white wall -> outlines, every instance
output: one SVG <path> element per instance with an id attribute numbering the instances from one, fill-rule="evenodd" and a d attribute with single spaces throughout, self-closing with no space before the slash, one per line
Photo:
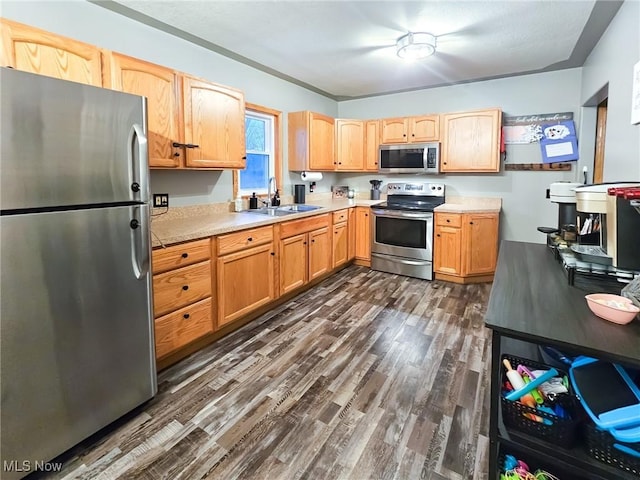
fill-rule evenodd
<path id="1" fill-rule="evenodd" d="M 608 83 L 608 106 L 605 145 L 605 160 L 603 181 L 608 182 L 629 180 L 640 181 L 640 125 L 630 125 L 631 113 L 632 73 L 634 64 L 640 60 L 640 3 L 636 0 L 626 0 L 598 43 L 587 59 L 582 70 L 581 102 L 584 103 Z"/>
<path id="2" fill-rule="evenodd" d="M 345 118 L 379 118 L 430 113 L 451 112 L 496 107 L 502 108 L 504 116 L 570 111 L 574 113 L 574 120 L 578 126 L 580 119 L 580 68 L 561 71 L 493 80 L 341 102 L 339 106 L 339 116 Z M 359 190 L 370 189 L 369 180 L 373 178 L 406 181 L 432 181 L 445 183 L 448 195 L 499 197 L 503 199 L 503 211 L 501 217 L 501 239 L 544 243 L 547 239 L 535 229 L 539 226 L 556 226 L 558 207 L 544 197 L 550 183 L 563 180 L 575 181 L 578 174 L 575 164 L 571 172 L 524 171 L 504 171 L 498 174 L 455 174 L 432 176 L 413 176 L 345 175 L 339 176 L 341 184 L 354 186 Z M 507 146 L 507 163 L 539 163 L 541 159 L 539 144 Z"/>
<path id="3" fill-rule="evenodd" d="M 111 50 L 119 52 L 201 77 L 211 81 L 243 90 L 247 102 L 258 104 L 285 112 L 283 130 L 283 146 L 287 145 L 286 111 L 311 110 L 337 117 L 337 102 L 328 98 L 218 54 L 194 44 L 82 0 L 48 1 L 6 1 L 2 0 L 0 13 L 3 17 Z M 160 171 L 154 170 L 151 175 L 151 191 L 169 193 L 172 205 L 177 206 L 227 201 L 232 199 L 232 172 L 227 170 L 222 172 Z M 285 166 L 283 192 L 291 194 L 291 184 L 300 182 L 299 174 L 286 175 L 287 148 L 283 148 Z M 329 191 L 335 176 L 329 173 L 318 185 L 317 191 Z"/>

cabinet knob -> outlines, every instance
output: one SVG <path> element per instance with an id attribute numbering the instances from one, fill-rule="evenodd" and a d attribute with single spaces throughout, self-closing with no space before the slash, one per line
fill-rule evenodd
<path id="1" fill-rule="evenodd" d="M 182 253 L 181 257 L 186 259 L 187 257 L 188 259 L 188 253 L 184 252 L 186 253 Z"/>
<path id="2" fill-rule="evenodd" d="M 450 219 L 446 219 L 446 222 L 449 223 L 450 223 Z"/>
<path id="3" fill-rule="evenodd" d="M 189 287 L 188 285 L 184 285 L 182 288 L 182 290 L 186 291 L 190 288 Z"/>
<path id="4" fill-rule="evenodd" d="M 468 222 L 471 224 L 469 225 L 473 225 L 473 222 L 472 221 Z"/>
<path id="5" fill-rule="evenodd" d="M 189 313 L 185 313 L 183 316 L 184 319 L 188 319 L 190 318 L 190 314 Z"/>
<path id="6" fill-rule="evenodd" d="M 248 239 L 246 239 L 250 242 L 254 239 L 252 237 L 248 237 Z"/>
<path id="7" fill-rule="evenodd" d="M 406 134 L 403 134 L 403 137 L 406 137 Z"/>
<path id="8" fill-rule="evenodd" d="M 314 240 L 313 238 L 312 243 L 315 243 L 315 239 Z"/>
<path id="9" fill-rule="evenodd" d="M 243 155 L 242 160 L 246 160 L 247 158 L 248 157 L 244 156 Z"/>
<path id="10" fill-rule="evenodd" d="M 180 153 L 178 152 L 176 152 L 172 155 L 175 157 L 179 157 L 180 155 Z"/>
<path id="11" fill-rule="evenodd" d="M 307 244 L 306 240 L 304 243 L 303 241 L 303 245 L 307 245 Z"/>
<path id="12" fill-rule="evenodd" d="M 368 217 L 368 213 L 365 213 L 364 216 L 367 217 Z"/>
<path id="13" fill-rule="evenodd" d="M 275 256 L 275 252 L 270 252 L 270 254 L 271 256 Z"/>
<path id="14" fill-rule="evenodd" d="M 437 237 L 440 237 L 440 234 L 436 234 Z"/>

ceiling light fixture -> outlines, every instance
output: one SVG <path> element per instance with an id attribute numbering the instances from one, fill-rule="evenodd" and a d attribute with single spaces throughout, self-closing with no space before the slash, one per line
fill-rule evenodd
<path id="1" fill-rule="evenodd" d="M 409 33 L 399 38 L 396 43 L 397 55 L 401 58 L 411 60 L 416 60 L 425 58 L 435 53 L 436 47 L 436 37 L 430 33 L 422 32 L 409 32 Z"/>

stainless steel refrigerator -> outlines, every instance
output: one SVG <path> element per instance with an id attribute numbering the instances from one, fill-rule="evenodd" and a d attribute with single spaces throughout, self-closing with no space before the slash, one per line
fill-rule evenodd
<path id="1" fill-rule="evenodd" d="M 146 98 L 13 70 L 1 67 L 0 179 L 0 353 L 2 478 L 20 477 L 27 473 L 21 467 L 50 460 L 155 395 L 157 389 L 154 352 L 149 229 L 150 216 L 146 132 Z"/>

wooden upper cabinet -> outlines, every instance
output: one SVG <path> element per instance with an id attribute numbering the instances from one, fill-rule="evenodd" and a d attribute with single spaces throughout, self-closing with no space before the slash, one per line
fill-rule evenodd
<path id="1" fill-rule="evenodd" d="M 440 138 L 440 119 L 439 115 L 430 115 L 426 116 L 410 117 L 410 142 L 427 142 L 438 141 Z"/>
<path id="2" fill-rule="evenodd" d="M 397 118 L 387 118 L 381 120 L 381 143 L 385 144 L 390 143 L 407 143 L 408 139 L 407 134 L 408 130 L 409 120 L 407 117 L 401 117 Z"/>
<path id="3" fill-rule="evenodd" d="M 176 168 L 180 166 L 180 160 L 181 150 L 172 148 L 173 142 L 180 142 L 179 119 L 178 78 L 177 73 L 170 69 L 116 53 L 107 52 L 104 57 L 109 59 L 109 68 L 105 70 L 104 86 L 116 90 L 147 97 L 149 166 L 154 167 Z"/>
<path id="4" fill-rule="evenodd" d="M 439 115 L 425 115 L 421 116 L 404 117 L 381 119 L 381 136 L 380 143 L 386 144 L 401 143 L 427 142 L 438 141 L 440 137 L 440 119 Z"/>
<path id="5" fill-rule="evenodd" d="M 370 120 L 365 122 L 365 170 L 370 171 L 378 171 L 380 136 L 380 122 L 377 120 Z"/>
<path id="6" fill-rule="evenodd" d="M 365 164 L 365 122 L 361 120 L 336 119 L 335 123 L 336 131 L 336 158 L 334 162 L 336 170 L 356 170 L 363 171 Z"/>
<path id="7" fill-rule="evenodd" d="M 185 167 L 193 167 L 219 169 L 226 168 L 244 168 L 246 163 L 245 136 L 245 109 L 244 94 L 240 91 L 191 77 L 183 74 L 184 141 L 190 147 L 186 148 Z"/>
<path id="8" fill-rule="evenodd" d="M 442 115 L 442 131 L 441 172 L 500 172 L 500 141 L 501 111 L 497 109 L 484 110 L 446 114 Z"/>
<path id="9" fill-rule="evenodd" d="M 309 111 L 288 113 L 288 126 L 289 170 L 298 171 L 314 170 L 329 171 L 334 170 L 334 163 L 335 153 L 334 149 L 335 127 L 335 121 L 332 117 Z"/>
<path id="10" fill-rule="evenodd" d="M 2 30 L 2 57 L 1 62 L 3 66 L 9 66 L 19 70 L 100 87 L 102 86 L 102 62 L 100 50 L 96 47 L 21 24 L 4 19 L 0 19 L 0 26 Z"/>

